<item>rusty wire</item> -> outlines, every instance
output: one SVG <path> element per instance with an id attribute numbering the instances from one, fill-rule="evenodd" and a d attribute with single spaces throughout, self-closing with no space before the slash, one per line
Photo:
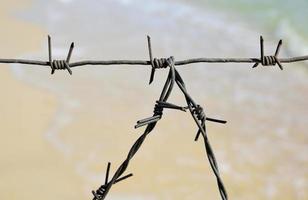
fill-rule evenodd
<path id="1" fill-rule="evenodd" d="M 142 135 L 138 138 L 129 151 L 126 158 L 116 171 L 109 182 L 110 162 L 107 166 L 105 179 L 105 183 L 96 190 L 92 192 L 94 196 L 93 200 L 104 200 L 113 185 L 132 176 L 133 174 L 122 176 L 126 170 L 131 160 L 137 152 L 148 135 L 155 127 L 157 123 L 162 117 L 164 109 L 172 109 L 186 112 L 188 109 L 198 129 L 195 139 L 196 142 L 201 134 L 202 135 L 206 153 L 213 172 L 216 178 L 219 191 L 222 200 L 227 200 L 228 196 L 226 190 L 219 172 L 218 165 L 212 148 L 209 141 L 206 129 L 206 121 L 215 122 L 225 124 L 227 121 L 207 117 L 202 107 L 194 101 L 187 91 L 184 81 L 175 67 L 176 66 L 197 63 L 254 63 L 253 68 L 257 67 L 260 63 L 263 66 L 273 66 L 277 65 L 283 71 L 283 67 L 281 63 L 288 63 L 308 60 L 308 55 L 304 56 L 287 58 L 277 58 L 282 44 L 282 40 L 279 41 L 274 55 L 268 56 L 264 56 L 264 41 L 262 36 L 260 36 L 260 48 L 261 54 L 260 58 L 198 58 L 176 61 L 173 56 L 166 58 L 153 58 L 151 44 L 151 39 L 148 35 L 148 47 L 150 60 L 107 60 L 103 61 L 97 60 L 87 60 L 70 63 L 70 59 L 74 48 L 74 43 L 71 44 L 66 60 L 52 60 L 51 36 L 48 36 L 48 50 L 49 60 L 45 61 L 18 59 L 0 59 L 0 63 L 14 63 L 30 65 L 50 66 L 52 75 L 57 70 L 66 70 L 72 75 L 72 69 L 70 68 L 87 65 L 151 65 L 152 68 L 150 77 L 149 84 L 153 82 L 156 69 L 169 67 L 169 73 L 160 96 L 154 107 L 153 116 L 137 121 L 135 128 L 146 126 L 146 127 Z M 178 106 L 167 101 L 173 89 L 174 85 L 178 86 L 182 92 L 186 100 L 187 106 Z"/>

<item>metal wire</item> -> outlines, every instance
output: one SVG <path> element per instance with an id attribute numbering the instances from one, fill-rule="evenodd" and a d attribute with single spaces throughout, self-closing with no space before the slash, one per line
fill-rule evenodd
<path id="1" fill-rule="evenodd" d="M 194 100 L 192 98 L 188 93 L 186 89 L 185 84 L 183 80 L 177 70 L 175 70 L 176 76 L 176 82 L 179 87 L 183 93 L 185 97 L 189 110 L 195 122 L 199 129 L 196 137 L 195 140 L 199 139 L 198 138 L 199 133 L 201 133 L 202 134 L 205 147 L 208 159 L 211 167 L 216 177 L 217 183 L 219 189 L 220 195 L 222 200 L 227 200 L 228 196 L 222 180 L 220 176 L 220 175 L 216 159 L 208 138 L 207 134 L 205 121 L 206 119 L 203 109 L 200 105 L 196 104 Z M 215 121 L 221 123 L 226 123 L 226 121 L 220 120 Z"/>
<path id="2" fill-rule="evenodd" d="M 209 162 L 216 177 L 219 190 L 222 200 L 227 200 L 228 198 L 225 188 L 219 173 L 218 167 L 214 153 L 208 139 L 206 132 L 205 120 L 209 119 L 211 121 L 222 123 L 226 123 L 226 121 L 209 118 L 206 117 L 202 107 L 196 104 L 190 96 L 187 91 L 183 80 L 178 72 L 175 68 L 175 63 L 173 57 L 158 59 L 152 57 L 152 52 L 150 39 L 148 36 L 148 44 L 150 60 L 152 64 L 152 70 L 150 79 L 150 83 L 152 82 L 154 77 L 155 69 L 160 68 L 164 68 L 168 67 L 170 68 L 168 76 L 162 91 L 159 99 L 156 103 L 154 107 L 153 116 L 137 121 L 136 129 L 142 126 L 147 125 L 147 126 L 143 134 L 141 135 L 130 149 L 127 157 L 122 164 L 121 164 L 110 182 L 106 183 L 99 188 L 96 192 L 94 191 L 92 192 L 94 196 L 93 200 L 103 200 L 106 196 L 112 186 L 115 182 L 124 172 L 127 168 L 130 162 L 133 157 L 137 152 L 149 133 L 154 129 L 157 123 L 162 117 L 164 108 L 168 108 L 173 109 L 184 111 L 189 110 L 199 129 L 197 133 L 196 140 L 198 139 L 200 132 L 204 139 L 204 142 L 206 151 Z M 175 83 L 179 86 L 185 97 L 188 106 L 184 107 L 178 106 L 167 102 L 172 90 Z"/>
<path id="3" fill-rule="evenodd" d="M 262 64 L 262 59 L 260 58 L 191 58 L 193 59 L 188 59 L 179 61 L 175 61 L 175 66 L 177 66 L 198 63 L 257 63 Z M 82 60 L 84 61 L 73 62 L 69 64 L 70 68 L 83 66 L 88 65 L 152 65 L 152 62 L 148 60 Z M 0 57 L 0 63 L 10 63 L 30 65 L 45 66 L 49 66 L 50 68 L 50 61 L 31 60 L 25 59 L 1 59 Z M 286 63 L 299 62 L 308 60 L 308 55 L 303 56 L 294 57 L 286 58 L 281 58 L 277 59 L 281 63 Z"/>
<path id="4" fill-rule="evenodd" d="M 175 73 L 174 60 L 172 56 L 168 61 L 170 69 L 169 72 L 168 76 L 158 101 L 159 103 L 155 105 L 153 117 L 137 121 L 136 129 L 137 125 L 141 123 L 147 126 L 143 134 L 138 138 L 129 151 L 127 156 L 123 163 L 120 165 L 112 178 L 109 182 L 101 186 L 104 190 L 101 194 L 98 189 L 96 192 L 92 192 L 94 195 L 94 200 L 101 200 L 105 199 L 105 198 L 113 184 L 115 184 L 116 180 L 124 173 L 128 166 L 131 160 L 137 152 L 146 138 L 149 133 L 155 128 L 157 122 L 161 117 L 163 113 L 164 105 L 168 106 L 172 106 L 174 104 L 169 104 L 166 102 L 170 95 L 172 90 L 175 83 Z M 159 116 L 158 118 L 156 117 Z"/>
<path id="5" fill-rule="evenodd" d="M 228 196 L 221 177 L 219 171 L 215 156 L 207 135 L 206 125 L 206 121 L 216 122 L 224 124 L 227 121 L 207 117 L 202 107 L 194 101 L 192 97 L 188 93 L 184 82 L 178 71 L 176 70 L 175 66 L 197 63 L 254 63 L 253 68 L 257 67 L 260 63 L 263 66 L 274 66 L 277 64 L 282 71 L 283 67 L 281 63 L 288 63 L 308 60 L 308 55 L 304 56 L 287 58 L 277 58 L 282 44 L 282 40 L 279 41 L 274 55 L 270 56 L 264 56 L 264 41 L 262 35 L 260 38 L 260 50 L 261 54 L 260 58 L 196 58 L 179 61 L 175 61 L 173 57 L 156 59 L 158 58 L 153 58 L 151 44 L 151 39 L 148 35 L 148 47 L 150 60 L 107 60 L 103 61 L 99 60 L 87 60 L 70 63 L 70 60 L 74 46 L 74 43 L 71 44 L 66 60 L 52 60 L 51 36 L 48 36 L 48 50 L 49 60 L 47 61 L 16 59 L 0 59 L 0 63 L 14 63 L 30 65 L 48 66 L 51 67 L 51 75 L 57 70 L 67 70 L 71 75 L 72 72 L 71 68 L 87 65 L 151 65 L 152 67 L 149 84 L 151 84 L 154 79 L 155 70 L 162 68 L 169 68 L 169 72 L 161 94 L 154 107 L 153 116 L 137 121 L 135 128 L 146 126 L 145 130 L 132 146 L 126 158 L 116 171 L 110 181 L 109 180 L 110 163 L 108 163 L 106 172 L 105 183 L 99 187 L 96 191 L 92 191 L 95 200 L 104 200 L 113 185 L 132 176 L 132 174 L 130 174 L 123 176 L 122 175 L 126 170 L 130 162 L 145 140 L 147 136 L 155 127 L 158 121 L 162 118 L 163 112 L 165 108 L 183 111 L 189 110 L 192 117 L 198 128 L 195 138 L 196 142 L 201 134 L 202 136 L 207 156 L 211 167 L 216 178 L 219 191 L 222 200 L 227 200 Z M 167 102 L 175 84 L 180 88 L 186 100 L 187 106 L 183 107 Z"/>

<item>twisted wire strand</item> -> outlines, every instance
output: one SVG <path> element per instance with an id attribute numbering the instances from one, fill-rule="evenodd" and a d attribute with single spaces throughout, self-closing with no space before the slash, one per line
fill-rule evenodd
<path id="1" fill-rule="evenodd" d="M 122 164 L 120 165 L 110 181 L 99 188 L 103 188 L 103 190 L 99 190 L 99 189 L 95 192 L 93 192 L 94 198 L 92 199 L 97 200 L 101 200 L 105 199 L 105 198 L 112 186 L 120 177 L 126 170 L 131 160 L 137 152 L 146 138 L 149 133 L 155 128 L 157 121 L 150 121 L 152 122 L 148 123 L 146 128 L 143 134 L 138 138 L 129 151 L 129 152 L 126 158 Z M 169 97 L 174 85 L 175 80 L 175 76 L 174 61 L 172 57 L 169 61 L 169 64 L 170 70 L 166 81 L 160 96 L 159 101 L 162 102 L 166 102 Z M 161 116 L 163 111 L 163 107 L 159 107 L 158 109 L 156 105 L 156 110 L 154 108 L 154 112 L 153 117 L 159 115 Z"/>

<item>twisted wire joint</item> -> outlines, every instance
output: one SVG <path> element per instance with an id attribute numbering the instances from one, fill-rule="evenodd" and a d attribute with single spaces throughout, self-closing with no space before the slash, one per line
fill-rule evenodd
<path id="1" fill-rule="evenodd" d="M 54 74 L 55 70 L 65 70 L 65 69 L 70 73 L 68 74 L 72 75 L 72 69 L 71 71 L 69 63 L 74 46 L 74 42 L 72 42 L 67 56 L 66 60 L 53 60 L 52 57 L 51 39 L 50 35 L 49 34 L 48 37 L 48 46 L 49 60 L 49 64 L 51 68 L 52 69 L 51 74 Z"/>
<path id="2" fill-rule="evenodd" d="M 277 64 L 280 69 L 283 70 L 283 67 L 281 63 L 278 58 L 278 53 L 279 55 L 280 48 L 282 44 L 282 40 L 279 41 L 277 46 L 276 49 L 275 54 L 271 56 L 264 56 L 264 41 L 262 36 L 260 36 L 260 44 L 261 56 L 260 60 L 253 65 L 253 68 L 257 67 L 260 63 L 263 66 L 275 66 Z"/>

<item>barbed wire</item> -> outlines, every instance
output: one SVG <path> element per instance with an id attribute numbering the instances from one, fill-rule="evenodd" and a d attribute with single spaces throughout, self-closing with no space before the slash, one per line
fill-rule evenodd
<path id="1" fill-rule="evenodd" d="M 48 44 L 49 60 L 47 61 L 36 60 L 22 59 L 4 59 L 0 58 L 0 63 L 9 63 L 44 66 L 48 66 L 55 70 L 60 69 L 66 69 L 70 68 L 83 66 L 88 65 L 150 65 L 153 67 L 152 61 L 146 60 L 86 60 L 75 62 L 69 62 L 74 47 L 74 43 L 72 43 L 66 60 L 60 60 L 63 62 L 60 64 L 59 60 L 52 60 L 51 51 L 51 38 L 52 37 L 48 36 Z M 308 60 L 308 55 L 286 58 L 279 58 L 277 57 L 282 44 L 282 40 L 279 41 L 276 51 L 275 55 L 271 56 L 264 56 L 263 36 L 260 36 L 260 46 L 261 54 L 260 58 L 195 58 L 177 61 L 174 62 L 175 66 L 179 66 L 184 65 L 198 63 L 255 63 L 254 68 L 260 64 L 263 66 L 270 66 L 274 65 L 279 64 L 279 67 L 282 66 L 281 63 L 286 63 L 299 62 Z"/>
<path id="2" fill-rule="evenodd" d="M 113 185 L 132 176 L 133 174 L 122 176 L 131 161 L 145 140 L 147 136 L 155 127 L 157 123 L 162 117 L 164 109 L 172 109 L 186 112 L 188 109 L 198 129 L 195 139 L 196 142 L 201 134 L 208 159 L 213 172 L 216 178 L 219 191 L 222 200 L 228 200 L 228 195 L 219 172 L 218 165 L 212 148 L 209 141 L 206 128 L 206 121 L 217 122 L 225 125 L 226 121 L 207 117 L 202 107 L 194 101 L 187 91 L 184 81 L 175 67 L 176 66 L 197 63 L 254 63 L 253 68 L 260 66 L 277 66 L 283 71 L 283 67 L 282 63 L 288 63 L 308 60 L 308 55 L 304 56 L 287 58 L 278 58 L 280 50 L 282 44 L 282 40 L 279 41 L 274 55 L 266 56 L 264 54 L 264 41 L 262 36 L 260 36 L 260 58 L 196 58 L 179 61 L 175 61 L 174 57 L 172 56 L 168 58 L 153 58 L 151 44 L 151 38 L 147 35 L 148 43 L 148 47 L 150 60 L 107 60 L 103 61 L 99 60 L 87 60 L 70 63 L 71 56 L 74 48 L 74 43 L 71 43 L 66 60 L 52 60 L 52 54 L 51 37 L 48 35 L 48 61 L 17 59 L 0 59 L 0 63 L 14 63 L 30 65 L 49 66 L 53 75 L 56 70 L 66 70 L 72 75 L 72 68 L 87 65 L 148 65 L 152 66 L 149 84 L 153 82 L 156 69 L 165 68 L 169 68 L 169 73 L 160 96 L 154 107 L 153 116 L 137 121 L 135 128 L 146 126 L 146 127 L 142 135 L 138 138 L 129 151 L 127 157 L 118 168 L 109 182 L 109 175 L 111 163 L 109 162 L 106 170 L 105 183 L 99 187 L 96 191 L 92 191 L 94 196 L 93 200 L 104 200 Z M 186 100 L 187 106 L 180 106 L 167 102 L 168 99 L 172 92 L 174 85 L 177 85 L 182 92 Z"/>

